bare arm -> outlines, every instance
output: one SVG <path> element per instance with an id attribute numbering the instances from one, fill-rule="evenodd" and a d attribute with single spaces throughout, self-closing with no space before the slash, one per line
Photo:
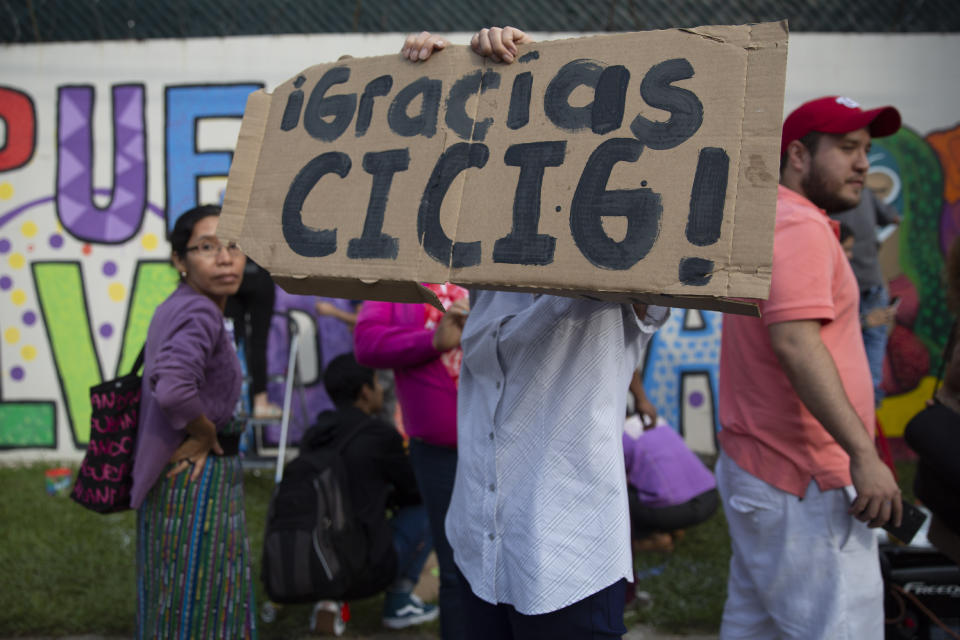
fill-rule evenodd
<path id="1" fill-rule="evenodd" d="M 329 302 L 321 300 L 315 303 L 315 310 L 320 315 L 334 318 L 346 324 L 350 329 L 354 328 L 357 322 L 358 314 L 344 310 Z"/>
<path id="2" fill-rule="evenodd" d="M 439 351 L 444 352 L 459 346 L 462 333 L 469 311 L 469 302 L 467 298 L 461 298 L 453 303 L 447 310 L 436 328 L 433 339 L 433 347 Z"/>
<path id="3" fill-rule="evenodd" d="M 649 400 L 645 392 L 641 376 L 639 371 L 635 370 L 630 383 L 629 388 L 633 395 L 635 400 L 636 410 L 640 417 L 645 431 L 656 426 L 657 418 L 657 413 L 656 409 Z"/>
<path id="4" fill-rule="evenodd" d="M 850 456 L 850 470 L 857 497 L 850 510 L 855 517 L 873 527 L 880 526 L 889 521 L 899 525 L 901 520 L 900 491 L 890 471 L 879 458 L 866 430 L 846 395 L 836 364 L 820 337 L 820 322 L 816 320 L 802 320 L 771 324 L 768 328 L 772 346 L 786 374 L 800 399 L 811 413 Z"/>

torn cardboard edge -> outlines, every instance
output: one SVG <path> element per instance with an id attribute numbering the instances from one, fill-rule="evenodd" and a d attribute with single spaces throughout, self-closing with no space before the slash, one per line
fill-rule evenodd
<path id="1" fill-rule="evenodd" d="M 444 310 L 435 293 L 421 283 L 398 280 L 367 281 L 344 278 L 331 278 L 302 275 L 272 274 L 273 280 L 287 293 L 302 295 L 317 295 L 321 289 L 323 296 L 348 299 L 381 300 L 406 303 L 425 303 Z M 452 282 L 467 289 L 483 289 L 551 295 L 628 304 L 651 304 L 679 308 L 690 308 L 759 317 L 759 308 L 757 302 L 746 299 L 718 298 L 710 296 L 688 296 L 653 293 L 624 292 L 599 290 L 588 292 L 530 286 L 516 286 L 499 284 L 495 286 L 484 286 L 475 282 L 465 283 Z"/>

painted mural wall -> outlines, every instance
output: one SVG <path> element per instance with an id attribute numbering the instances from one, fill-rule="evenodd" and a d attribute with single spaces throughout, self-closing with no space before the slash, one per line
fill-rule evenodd
<path id="1" fill-rule="evenodd" d="M 398 35 L 335 35 L 22 46 L 0 48 L 0 460 L 78 458 L 89 438 L 89 386 L 129 369 L 143 341 L 153 310 L 175 286 L 165 234 L 178 215 L 196 204 L 220 201 L 247 94 L 263 86 L 271 87 L 313 63 L 335 60 L 341 55 L 367 56 L 394 53 L 403 38 Z M 798 34 L 791 38 L 786 101 L 788 110 L 810 97 L 834 93 L 852 96 L 867 105 L 894 104 L 901 108 L 907 126 L 894 137 L 874 142 L 871 182 L 904 216 L 899 238 L 901 275 L 891 286 L 904 298 L 888 357 L 888 398 L 880 411 L 885 430 L 895 436 L 928 395 L 949 325 L 940 277 L 945 248 L 960 231 L 960 76 L 953 61 L 960 59 L 960 36 L 851 36 Z M 722 317 L 716 313 L 678 310 L 649 347 L 645 377 L 648 393 L 664 417 L 682 431 L 693 448 L 710 452 L 715 447 L 717 364 Z M 453 42 L 466 43 L 469 34 L 452 37 Z"/>

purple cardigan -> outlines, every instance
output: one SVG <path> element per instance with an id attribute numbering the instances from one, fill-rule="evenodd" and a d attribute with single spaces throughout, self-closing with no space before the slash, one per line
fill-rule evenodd
<path id="1" fill-rule="evenodd" d="M 147 335 L 140 414 L 133 474 L 131 507 L 138 508 L 160 476 L 173 453 L 186 436 L 184 429 L 187 423 L 203 414 L 220 429 L 227 425 L 234 414 L 241 390 L 242 376 L 241 367 L 229 334 L 224 325 L 223 314 L 213 301 L 184 284 L 180 285 L 156 310 Z"/>
<path id="2" fill-rule="evenodd" d="M 424 328 L 425 316 L 423 304 L 410 304 L 369 301 L 362 304 L 354 334 L 355 356 L 361 364 L 375 368 L 393 368 L 395 375 L 396 391 L 403 415 L 404 428 L 408 435 L 438 446 L 455 447 L 457 440 L 457 389 L 440 358 L 441 353 L 434 348 L 432 342 L 434 330 Z"/>

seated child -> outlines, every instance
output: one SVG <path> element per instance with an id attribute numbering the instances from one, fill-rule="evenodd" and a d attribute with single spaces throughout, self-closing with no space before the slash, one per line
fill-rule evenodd
<path id="1" fill-rule="evenodd" d="M 349 478 L 351 503 L 357 519 L 366 530 L 370 544 L 369 565 L 363 582 L 372 586 L 387 585 L 382 624 L 390 628 L 401 628 L 435 619 L 440 614 L 436 606 L 423 603 L 413 592 L 432 546 L 426 512 L 421 502 L 415 478 L 401 437 L 395 426 L 376 417 L 383 405 L 383 391 L 373 370 L 358 364 L 352 353 L 339 355 L 329 363 L 324 374 L 324 384 L 337 409 L 322 412 L 314 425 L 303 436 L 300 447 L 303 452 L 334 446 L 355 429 L 363 430 L 345 445 L 342 453 Z M 393 515 L 387 518 L 388 508 Z"/>

